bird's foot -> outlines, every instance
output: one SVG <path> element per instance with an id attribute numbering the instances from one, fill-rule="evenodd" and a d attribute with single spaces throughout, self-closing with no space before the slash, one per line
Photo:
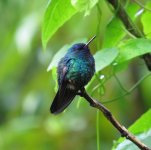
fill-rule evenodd
<path id="1" fill-rule="evenodd" d="M 77 93 L 77 95 L 81 96 L 82 97 L 83 97 L 85 92 L 85 88 L 84 87 L 80 89 Z"/>

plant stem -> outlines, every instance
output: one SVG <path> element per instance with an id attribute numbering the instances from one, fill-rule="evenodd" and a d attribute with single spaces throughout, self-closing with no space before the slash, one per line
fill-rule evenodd
<path id="1" fill-rule="evenodd" d="M 99 110 L 97 110 L 96 119 L 96 129 L 97 143 L 97 150 L 100 150 L 100 133 L 99 128 L 100 130 L 99 125 L 100 125 L 99 120 Z"/>
<path id="2" fill-rule="evenodd" d="M 148 77 L 151 75 L 151 73 L 147 73 L 149 74 L 144 75 L 139 81 L 134 84 L 131 88 L 121 95 L 118 96 L 112 99 L 108 100 L 105 100 L 101 103 L 103 104 L 110 103 L 120 99 L 121 98 L 122 98 L 132 93 L 142 82 L 143 81 Z"/>

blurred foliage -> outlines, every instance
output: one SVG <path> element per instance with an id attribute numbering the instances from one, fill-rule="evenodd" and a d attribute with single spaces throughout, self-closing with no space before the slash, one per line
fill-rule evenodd
<path id="1" fill-rule="evenodd" d="M 63 113 L 58 116 L 54 116 L 49 113 L 49 108 L 55 94 L 56 78 L 56 66 L 59 59 L 70 45 L 78 41 L 85 41 L 90 38 L 96 33 L 97 39 L 91 45 L 91 52 L 96 56 L 97 72 L 87 87 L 88 92 L 93 96 L 103 102 L 116 98 L 126 92 L 145 76 L 148 72 L 143 60 L 135 58 L 142 54 L 150 51 L 150 19 L 151 13 L 133 1 L 122 1 L 128 13 L 139 29 L 143 31 L 148 39 L 136 39 L 125 30 L 123 25 L 113 12 L 111 6 L 104 0 L 66 0 L 51 0 L 47 5 L 47 1 L 12 0 L 0 0 L 0 31 L 1 35 L 0 42 L 0 62 L 1 60 L 0 74 L 0 149 L 11 150 L 66 150 L 70 149 L 75 150 L 93 150 L 97 148 L 96 117 L 96 110 L 92 108 L 81 98 L 77 97 L 67 109 L 65 113 Z M 141 83 L 137 84 L 135 90 L 131 91 L 112 102 L 108 102 L 106 105 L 122 124 L 128 127 L 145 112 L 151 107 L 151 76 L 142 79 Z M 101 135 L 98 141 L 100 144 L 100 148 L 106 150 L 111 149 L 114 140 L 121 136 L 104 117 L 101 112 L 97 118 L 97 131 Z M 137 0 L 150 10 L 151 8 L 151 2 L 146 0 Z M 42 44 L 42 40 L 44 46 L 48 48 L 43 52 Z M 145 116 L 144 121 L 149 120 Z M 122 64 L 118 64 L 121 59 Z M 47 67 L 51 72 L 47 72 Z M 103 59 L 104 64 L 101 64 Z M 51 65 L 48 68 L 50 61 Z M 149 131 L 150 125 L 147 130 Z"/>

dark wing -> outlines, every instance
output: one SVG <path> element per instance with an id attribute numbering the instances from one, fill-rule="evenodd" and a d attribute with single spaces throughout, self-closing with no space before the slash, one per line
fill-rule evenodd
<path id="1" fill-rule="evenodd" d="M 56 95 L 50 108 L 51 113 L 56 114 L 61 113 L 72 101 L 76 95 L 77 91 L 78 90 L 74 90 L 70 88 L 69 84 L 70 84 L 68 80 L 66 78 L 66 74 L 68 73 L 68 69 L 72 66 L 73 61 L 68 61 L 68 65 L 69 63 L 68 67 L 64 66 L 62 69 L 62 76 L 60 80 L 60 84 L 61 84 L 59 87 L 59 89 Z"/>
<path id="2" fill-rule="evenodd" d="M 50 108 L 51 113 L 56 114 L 58 114 L 62 112 L 72 101 L 76 95 L 77 91 L 74 91 L 70 89 L 69 88 L 68 90 L 66 85 L 62 85 L 62 86 L 58 91 L 56 95 Z"/>

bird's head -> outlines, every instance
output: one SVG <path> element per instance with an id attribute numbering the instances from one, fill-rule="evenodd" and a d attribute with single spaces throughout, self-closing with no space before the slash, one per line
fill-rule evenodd
<path id="1" fill-rule="evenodd" d="M 83 51 L 88 50 L 89 50 L 89 47 L 88 47 L 90 43 L 94 40 L 96 36 L 95 36 L 89 40 L 86 44 L 84 43 L 77 43 L 72 46 L 69 50 L 70 52 L 73 51 L 78 51 L 85 50 Z"/>

